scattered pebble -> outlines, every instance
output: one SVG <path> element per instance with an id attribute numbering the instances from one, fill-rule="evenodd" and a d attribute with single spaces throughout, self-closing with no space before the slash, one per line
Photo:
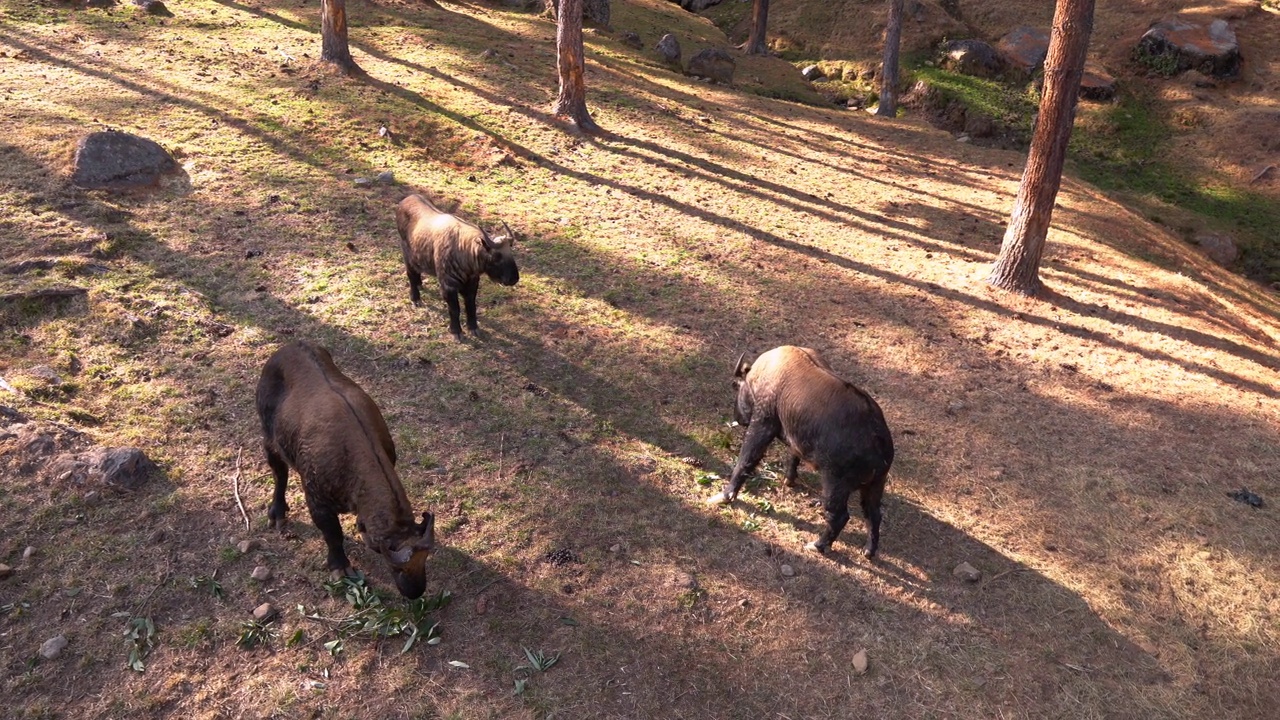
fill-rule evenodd
<path id="1" fill-rule="evenodd" d="M 673 575 L 672 582 L 676 587 L 691 590 L 697 588 L 697 581 L 693 574 L 681 571 L 676 571 Z"/>
<path id="2" fill-rule="evenodd" d="M 781 574 L 785 577 L 792 577 L 795 575 L 795 571 L 792 566 L 787 564 L 780 565 L 780 570 Z"/>
<path id="3" fill-rule="evenodd" d="M 252 579 L 260 582 L 264 582 L 271 579 L 272 575 L 272 572 L 270 568 L 266 566 L 258 566 L 253 569 L 251 575 Z"/>
<path id="4" fill-rule="evenodd" d="M 477 615 L 483 615 L 487 612 L 488 606 L 488 601 L 486 595 L 480 594 L 475 601 L 475 611 Z"/>
<path id="5" fill-rule="evenodd" d="M 24 549 L 22 555 L 23 561 L 28 561 L 35 555 L 36 550 L 33 546 L 29 546 Z"/>
<path id="6" fill-rule="evenodd" d="M 378 173 L 373 180 L 378 183 L 389 184 L 395 184 L 395 177 L 393 172 L 389 170 Z"/>
<path id="7" fill-rule="evenodd" d="M 614 544 L 609 548 L 609 552 L 614 553 L 619 553 L 622 549 L 621 544 Z"/>
<path id="8" fill-rule="evenodd" d="M 236 546 L 238 551 L 242 554 L 247 554 L 256 550 L 259 548 L 258 540 L 248 539 L 240 542 Z"/>
<path id="9" fill-rule="evenodd" d="M 868 657 L 865 649 L 861 649 L 853 656 L 852 664 L 855 670 L 859 674 L 865 674 L 868 669 Z"/>
<path id="10" fill-rule="evenodd" d="M 254 619 L 259 622 L 262 622 L 274 616 L 277 611 L 271 603 L 263 603 L 256 608 L 253 612 Z"/>
<path id="11" fill-rule="evenodd" d="M 749 606 L 749 602 L 747 598 L 742 598 L 744 599 L 739 600 L 737 604 L 739 608 L 745 608 Z"/>
<path id="12" fill-rule="evenodd" d="M 953 575 L 967 582 L 974 583 L 979 582 L 983 573 L 967 562 L 962 562 L 953 569 Z"/>
<path id="13" fill-rule="evenodd" d="M 13 574 L 12 568 L 8 565 L 4 564 L 0 564 L 0 579 L 5 579 L 9 577 Z"/>
<path id="14" fill-rule="evenodd" d="M 1249 505 L 1256 508 L 1260 508 L 1264 506 L 1264 502 L 1261 497 L 1245 488 L 1242 487 L 1240 490 L 1228 493 L 1229 497 L 1235 500 Z"/>
<path id="15" fill-rule="evenodd" d="M 68 646 L 69 642 L 64 635 L 60 634 L 45 641 L 39 649 L 39 656 L 46 660 L 52 660 L 59 656 L 64 649 Z"/>

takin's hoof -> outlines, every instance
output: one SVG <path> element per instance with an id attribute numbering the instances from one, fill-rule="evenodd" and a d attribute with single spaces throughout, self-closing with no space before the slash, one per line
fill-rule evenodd
<path id="1" fill-rule="evenodd" d="M 331 569 L 330 574 L 331 581 L 339 581 L 345 578 L 355 578 L 359 576 L 352 566 L 340 569 Z"/>
<path id="2" fill-rule="evenodd" d="M 720 492 L 704 501 L 708 505 L 717 506 L 730 504 L 734 499 L 722 492 Z"/>
<path id="3" fill-rule="evenodd" d="M 287 519 L 283 518 L 271 520 L 271 528 L 278 531 L 284 533 L 287 529 Z"/>
<path id="4" fill-rule="evenodd" d="M 869 546 L 866 546 L 861 549 L 862 556 L 869 560 L 874 560 L 876 555 L 877 550 Z"/>
<path id="5" fill-rule="evenodd" d="M 818 553 L 818 554 L 825 555 L 829 547 L 819 545 L 816 541 L 808 543 L 804 546 L 806 550 Z"/>

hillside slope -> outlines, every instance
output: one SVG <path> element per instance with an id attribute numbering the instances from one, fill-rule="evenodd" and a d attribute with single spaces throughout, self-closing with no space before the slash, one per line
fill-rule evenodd
<path id="1" fill-rule="evenodd" d="M 1173 233 L 1073 178 L 1065 182 L 1043 267 L 1049 294 L 1033 301 L 994 293 L 981 280 L 997 249 L 1022 166 L 1019 153 L 969 146 L 912 118 L 893 120 L 764 97 L 675 75 L 607 32 L 588 33 L 588 102 L 607 137 L 569 135 L 546 114 L 554 93 L 553 28 L 544 18 L 472 2 L 350 4 L 352 52 L 366 74 L 344 78 L 316 65 L 318 2 L 212 0 L 172 3 L 173 19 L 0 0 L 0 95 L 10 131 L 0 140 L 0 295 L 75 284 L 88 296 L 60 303 L 0 302 L 0 428 L 0 564 L 0 692 L 14 717 L 383 717 L 392 718 L 1269 717 L 1280 702 L 1280 519 L 1280 436 L 1280 299 L 1208 262 Z M 436 645 L 357 636 L 350 602 L 325 590 L 324 547 L 294 479 L 289 533 L 268 530 L 269 483 L 252 396 L 262 364 L 282 342 L 319 341 L 382 407 L 397 442 L 400 471 L 415 508 L 435 511 L 441 551 L 432 562 L 429 592 L 451 591 Z M 861 560 L 855 521 L 829 558 L 803 553 L 819 522 L 814 474 L 794 493 L 777 482 L 780 451 L 734 507 L 711 510 L 703 502 L 741 442 L 730 421 L 732 360 L 785 343 L 811 345 L 882 404 L 897 444 L 879 560 Z M 440 303 L 411 306 L 395 237 L 393 205 L 409 191 L 424 191 L 489 226 L 505 219 L 520 235 L 521 284 L 480 289 L 482 337 L 453 342 Z M 71 188 L 66 168 L 75 139 L 106 126 L 143 133 L 175 152 L 183 171 L 152 193 L 121 195 Z M 149 484 L 130 493 L 54 475 L 15 413 L 55 441 L 141 446 L 161 467 Z M 691 45 L 727 43 L 712 24 L 658 0 L 615 3 L 615 29 L 671 28 Z M 388 607 L 404 609 L 378 556 L 353 541 L 348 552 Z M 743 60 L 738 70 L 766 91 L 782 60 Z M 253 626 L 251 612 L 266 601 L 280 611 L 274 623 Z M 69 644 L 55 659 L 39 658 L 42 643 L 61 634 Z M 1227 495 L 1244 486 L 1268 503 L 1258 510 Z M 963 561 L 983 572 L 976 584 L 952 576 Z M 360 182 L 390 169 L 395 184 Z"/>

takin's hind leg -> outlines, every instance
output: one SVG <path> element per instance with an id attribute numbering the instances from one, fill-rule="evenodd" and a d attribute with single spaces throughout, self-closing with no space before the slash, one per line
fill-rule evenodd
<path id="1" fill-rule="evenodd" d="M 268 511 L 268 516 L 274 529 L 285 530 L 288 508 L 285 495 L 289 468 L 287 462 L 274 449 L 264 442 L 264 447 L 266 458 L 274 477 L 273 499 Z"/>
<path id="2" fill-rule="evenodd" d="M 823 498 L 824 516 L 826 525 L 817 540 L 806 545 L 806 549 L 824 553 L 829 550 L 849 520 L 848 500 L 852 490 L 848 483 L 833 477 L 825 471 L 823 477 Z"/>
<path id="3" fill-rule="evenodd" d="M 344 536 L 337 513 L 327 509 L 317 507 L 308 503 L 308 508 L 314 523 L 321 532 L 327 546 L 328 552 L 326 564 L 327 568 L 335 573 L 350 574 L 351 565 L 344 549 Z"/>
<path id="4" fill-rule="evenodd" d="M 873 559 L 878 550 L 879 538 L 882 515 L 881 505 L 886 478 L 886 473 L 881 473 L 871 482 L 863 485 L 860 489 L 862 511 L 865 518 L 867 540 L 862 552 L 865 557 Z"/>

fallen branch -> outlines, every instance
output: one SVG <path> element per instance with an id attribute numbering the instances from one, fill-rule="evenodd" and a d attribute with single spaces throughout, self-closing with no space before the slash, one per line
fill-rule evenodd
<path id="1" fill-rule="evenodd" d="M 233 478 L 233 491 L 236 502 L 244 519 L 247 531 L 251 530 L 251 523 L 240 496 L 239 487 L 239 481 L 241 472 L 240 465 L 242 447 L 238 447 L 235 474 Z"/>
<path id="2" fill-rule="evenodd" d="M 1250 181 L 1251 185 L 1255 183 L 1266 175 L 1271 171 L 1276 169 L 1276 165 L 1267 165 L 1253 177 Z"/>

